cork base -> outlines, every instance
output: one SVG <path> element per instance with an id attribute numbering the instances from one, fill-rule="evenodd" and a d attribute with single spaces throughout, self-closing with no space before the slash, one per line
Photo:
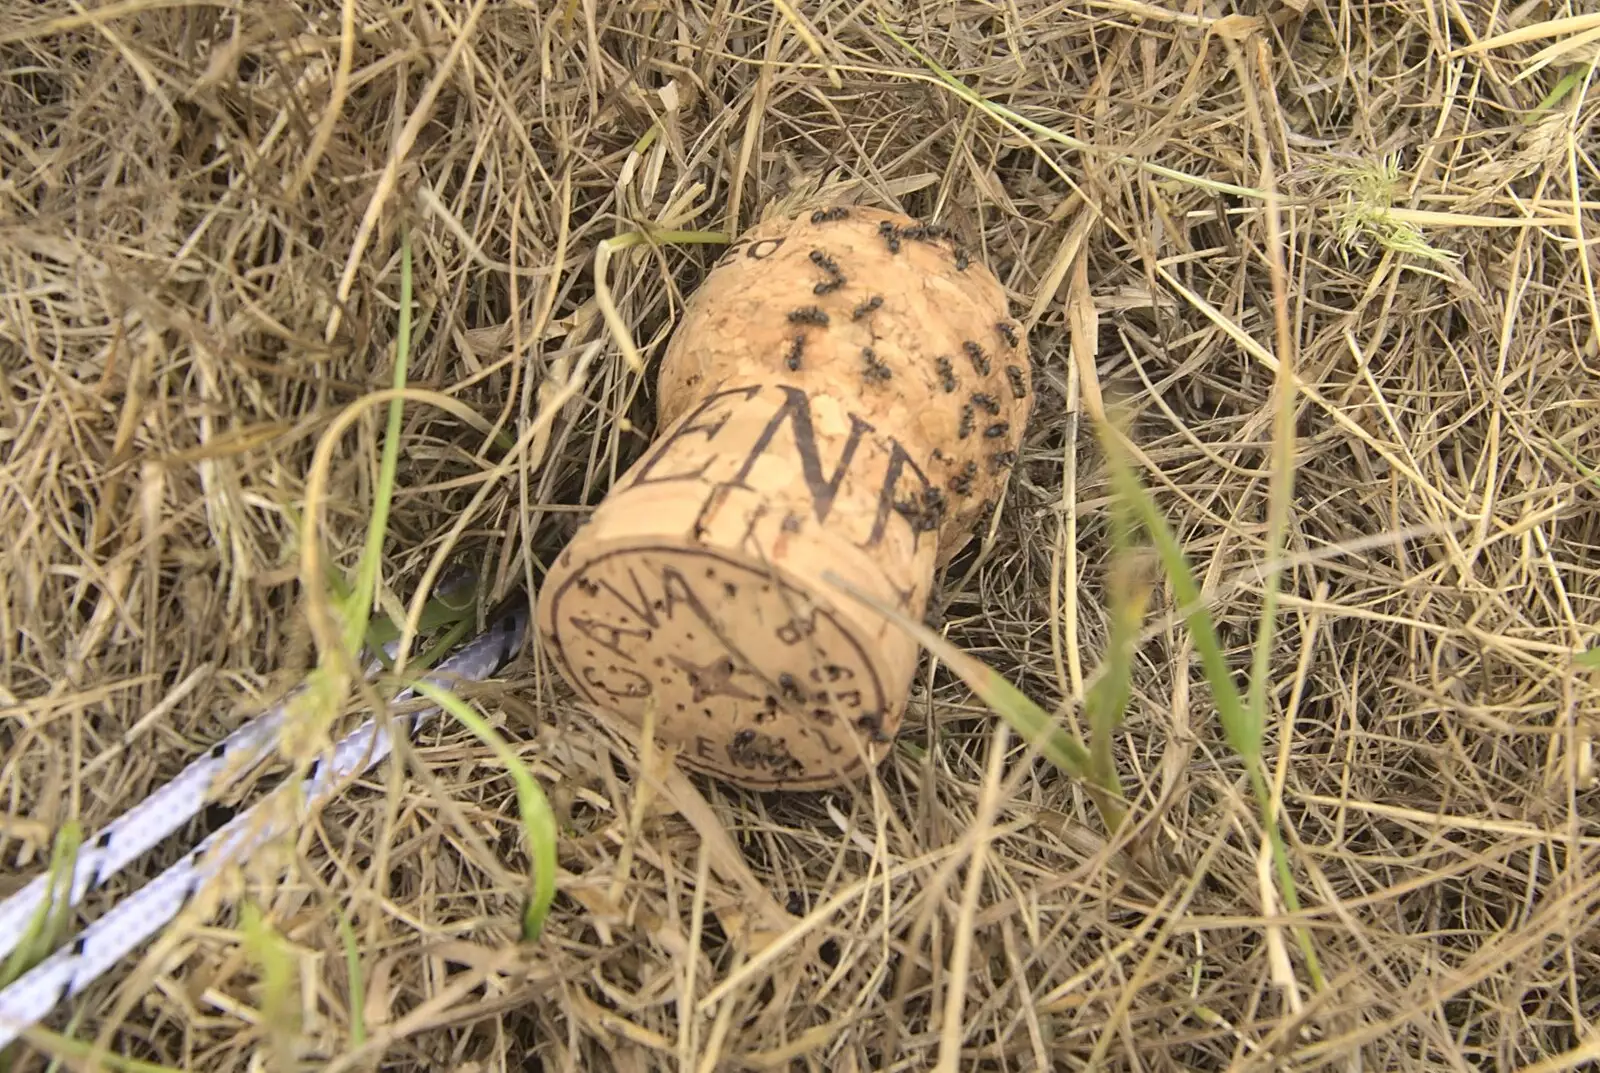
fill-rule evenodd
<path id="1" fill-rule="evenodd" d="M 652 703 L 660 739 L 679 745 L 684 763 L 748 787 L 797 788 L 837 784 L 878 762 L 899 721 L 917 658 L 916 643 L 885 619 L 822 580 L 827 571 L 916 617 L 925 611 L 937 548 L 936 534 L 894 508 L 912 474 L 898 440 L 872 432 L 839 401 L 775 385 L 713 393 L 671 427 L 627 474 L 559 557 L 540 595 L 540 622 L 547 649 L 563 675 L 594 705 L 641 724 Z"/>
<path id="2" fill-rule="evenodd" d="M 822 604 L 809 589 L 777 568 L 729 551 L 626 540 L 591 546 L 549 600 L 550 644 L 575 671 L 574 682 L 593 704 L 641 724 L 653 703 L 658 737 L 679 746 L 682 764 L 754 789 L 795 789 L 831 785 L 858 775 L 881 759 L 888 740 L 882 726 L 892 693 L 872 649 L 885 640 L 838 607 Z"/>

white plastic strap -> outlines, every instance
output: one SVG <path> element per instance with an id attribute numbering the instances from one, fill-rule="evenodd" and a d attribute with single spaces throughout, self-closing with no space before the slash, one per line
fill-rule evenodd
<path id="1" fill-rule="evenodd" d="M 66 906 L 76 908 L 85 897 L 203 812 L 207 804 L 269 757 L 294 699 L 305 691 L 303 687 L 241 726 L 128 811 L 114 819 L 77 851 Z M 49 894 L 50 877 L 42 874 L 0 903 L 0 962 L 20 943 Z M 438 587 L 439 594 L 465 591 L 471 585 L 471 577 L 451 579 Z M 364 672 L 370 679 L 384 664 L 374 658 Z M 392 661 L 399 643 L 393 641 L 382 648 Z"/>
<path id="2" fill-rule="evenodd" d="M 79 994 L 114 965 L 172 921 L 199 888 L 245 854 L 292 831 L 295 820 L 283 809 L 271 809 L 272 797 L 287 791 L 286 783 L 202 841 L 194 851 L 116 905 L 65 946 L 0 991 L 0 1050 L 50 1013 L 57 1004 Z M 492 675 L 510 659 L 520 645 L 527 623 L 526 606 L 515 600 L 481 634 L 446 659 L 424 679 L 444 687 L 460 679 L 481 680 Z M 392 751 L 393 743 L 387 730 L 371 718 L 336 744 L 330 759 L 318 760 L 299 788 L 307 810 L 325 800 L 344 779 L 372 768 Z M 134 817 L 140 814 L 138 807 L 121 818 L 123 836 L 152 846 L 166 834 L 152 838 Z M 438 711 L 432 708 L 394 719 L 393 724 L 408 736 Z M 260 718 L 229 737 L 227 744 L 261 722 Z M 409 689 L 395 697 L 396 703 L 411 696 Z M 159 822 L 171 822 L 166 813 Z"/>
<path id="3" fill-rule="evenodd" d="M 270 756 L 292 700 L 304 691 L 302 686 L 293 691 L 287 698 L 240 727 L 128 811 L 114 819 L 90 841 L 79 847 L 66 904 L 76 908 L 89 891 L 97 888 L 203 812 L 208 803 Z M 18 945 L 49 894 L 50 877 L 42 874 L 0 903 L 0 960 Z M 382 665 L 375 661 L 366 671 L 369 677 Z M 397 646 L 389 645 L 391 659 Z"/>

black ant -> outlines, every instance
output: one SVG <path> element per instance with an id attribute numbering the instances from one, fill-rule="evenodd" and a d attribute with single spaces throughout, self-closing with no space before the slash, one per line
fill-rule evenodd
<path id="1" fill-rule="evenodd" d="M 900 250 L 901 240 L 900 241 L 901 232 L 899 228 L 890 221 L 880 221 L 879 228 L 879 235 L 885 239 L 889 251 L 893 254 L 897 254 Z"/>
<path id="2" fill-rule="evenodd" d="M 813 289 L 816 295 L 825 295 L 842 287 L 847 281 L 840 271 L 836 262 L 821 250 L 815 249 L 810 252 L 810 260 L 830 276 L 829 280 L 815 285 Z"/>
<path id="3" fill-rule="evenodd" d="M 830 322 L 828 315 L 822 310 L 815 306 L 807 306 L 792 311 L 787 315 L 790 322 L 798 324 L 805 324 L 826 327 Z"/>
<path id="4" fill-rule="evenodd" d="M 997 474 L 1015 464 L 1017 455 L 1015 451 L 1009 450 L 998 452 L 991 456 L 989 462 L 989 469 L 991 474 Z"/>
<path id="5" fill-rule="evenodd" d="M 938 488 L 929 488 L 924 493 L 920 503 L 915 497 L 895 504 L 896 511 L 906 518 L 914 532 L 931 532 L 939 527 L 945 505 L 943 494 Z"/>
<path id="6" fill-rule="evenodd" d="M 865 366 L 864 375 L 869 382 L 880 381 L 886 381 L 892 378 L 892 371 L 880 361 L 872 347 L 862 348 L 862 355 Z"/>
<path id="7" fill-rule="evenodd" d="M 1005 369 L 1011 391 L 1014 398 L 1021 399 L 1027 397 L 1027 389 L 1023 372 L 1020 366 L 1014 365 L 1007 365 Z"/>
<path id="8" fill-rule="evenodd" d="M 798 703 L 804 700 L 804 695 L 796 678 L 790 673 L 784 672 L 779 674 L 778 679 L 779 688 L 785 699 Z"/>
<path id="9" fill-rule="evenodd" d="M 991 365 L 989 359 L 979 344 L 970 340 L 963 343 L 963 347 L 976 371 L 983 376 L 988 376 L 991 371 Z"/>
<path id="10" fill-rule="evenodd" d="M 908 239 L 930 243 L 934 243 L 948 235 L 949 229 L 941 225 L 933 224 L 919 224 L 913 227 L 904 229 L 899 234 Z"/>
<path id="11" fill-rule="evenodd" d="M 962 472 L 949 480 L 949 486 L 954 493 L 965 497 L 970 494 L 973 481 L 977 474 L 977 464 L 969 460 Z"/>
<path id="12" fill-rule="evenodd" d="M 892 740 L 890 736 L 883 732 L 881 716 L 873 713 L 861 715 L 856 721 L 856 725 L 868 734 L 872 742 L 879 744 L 885 744 Z"/>

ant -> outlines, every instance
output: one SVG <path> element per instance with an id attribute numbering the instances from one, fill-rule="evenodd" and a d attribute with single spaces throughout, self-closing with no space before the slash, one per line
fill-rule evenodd
<path id="1" fill-rule="evenodd" d="M 1007 365 L 1005 369 L 1011 391 L 1014 398 L 1021 399 L 1027 397 L 1027 390 L 1023 370 L 1018 365 Z"/>

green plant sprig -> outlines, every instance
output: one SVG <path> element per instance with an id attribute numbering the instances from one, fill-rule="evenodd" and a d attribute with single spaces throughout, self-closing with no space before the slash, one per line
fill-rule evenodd
<path id="1" fill-rule="evenodd" d="M 1301 911 L 1300 900 L 1263 766 L 1266 687 L 1252 685 L 1249 704 L 1240 693 L 1225 656 L 1214 623 L 1183 550 L 1155 500 L 1134 471 L 1117 430 L 1107 421 L 1096 422 L 1118 499 L 1130 505 L 1154 545 L 1201 663 L 1227 742 L 1244 764 L 1270 847 L 1276 881 L 1287 909 L 1294 915 Z M 1323 990 L 1326 984 L 1315 949 L 1304 926 L 1296 924 L 1293 931 L 1316 990 Z M 1267 668 L 1258 665 L 1252 681 L 1262 680 Z M 1271 627 L 1258 623 L 1258 638 Z M 1274 613 L 1271 607 L 1265 607 L 1262 616 Z"/>
<path id="2" fill-rule="evenodd" d="M 505 766 L 516 788 L 520 821 L 532 862 L 531 892 L 523 913 L 522 940 L 530 942 L 539 937 L 553 901 L 556 887 L 558 830 L 553 810 L 531 771 L 487 721 L 453 693 L 429 682 L 412 680 L 411 687 L 447 712 L 486 745 Z"/>

